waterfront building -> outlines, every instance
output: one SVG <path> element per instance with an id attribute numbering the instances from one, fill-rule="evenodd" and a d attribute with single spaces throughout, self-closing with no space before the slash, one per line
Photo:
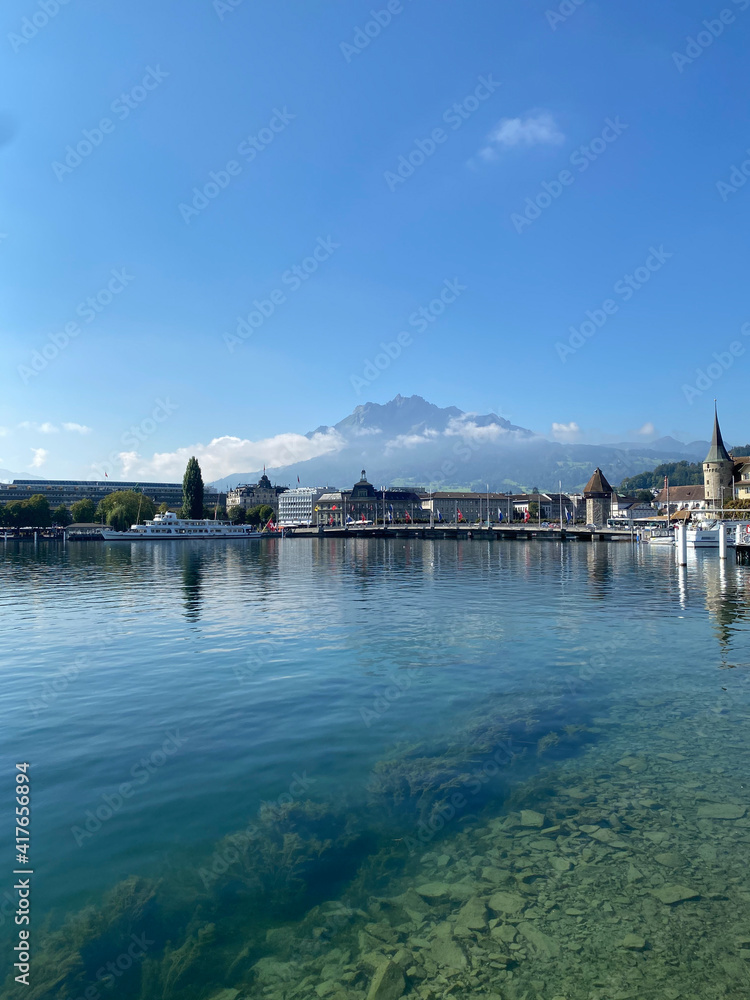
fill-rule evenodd
<path id="1" fill-rule="evenodd" d="M 611 515 L 613 488 L 608 482 L 601 469 L 597 467 L 585 487 L 583 492 L 586 506 L 586 523 L 601 527 L 606 526 L 607 522 Z"/>
<path id="2" fill-rule="evenodd" d="M 386 522 L 393 523 L 429 520 L 429 515 L 425 516 L 422 497 L 414 489 L 394 490 L 377 490 L 367 479 L 364 468 L 360 480 L 349 490 L 327 492 L 321 495 L 315 505 L 317 524 L 322 525 L 334 524 L 339 526 L 363 521 L 382 522 L 384 517 Z"/>
<path id="3" fill-rule="evenodd" d="M 519 519 L 524 520 L 532 502 L 538 505 L 538 512 L 533 516 L 539 520 L 559 522 L 562 507 L 563 522 L 574 521 L 578 512 L 576 498 L 564 493 L 544 493 L 518 494 L 497 492 L 438 491 L 422 496 L 423 509 L 434 513 L 435 522 L 455 523 L 459 518 L 462 523 L 486 523 L 489 514 L 490 523 L 508 523 Z"/>
<path id="4" fill-rule="evenodd" d="M 672 514 L 678 510 L 701 511 L 714 504 L 707 502 L 704 485 L 686 485 L 684 486 L 671 486 L 667 489 L 663 489 L 658 493 L 655 501 L 660 510 L 666 514 L 667 498 L 669 502 L 669 513 Z"/>
<path id="5" fill-rule="evenodd" d="M 734 463 L 734 493 L 736 499 L 745 500 L 750 500 L 750 456 L 733 456 Z"/>
<path id="6" fill-rule="evenodd" d="M 22 501 L 36 494 L 44 495 L 53 509 L 61 505 L 69 506 L 81 499 L 91 499 L 96 505 L 101 499 L 114 492 L 124 490 L 134 490 L 142 493 L 151 499 L 158 505 L 165 504 L 175 510 L 182 507 L 183 495 L 181 483 L 137 483 L 130 481 L 116 481 L 106 478 L 100 481 L 66 480 L 17 479 L 9 484 L 0 482 L 0 503 L 5 504 L 16 501 Z M 206 489 L 204 493 L 204 503 L 209 506 L 224 505 L 225 494 Z"/>
<path id="7" fill-rule="evenodd" d="M 315 508 L 320 497 L 329 491 L 330 487 L 299 487 L 287 490 L 278 495 L 278 524 L 283 525 L 312 525 L 315 520 Z"/>
<path id="8" fill-rule="evenodd" d="M 274 515 L 278 516 L 279 510 L 278 496 L 286 491 L 288 487 L 272 485 L 265 471 L 256 484 L 243 484 L 235 487 L 227 493 L 227 508 L 238 506 L 246 510 L 263 505 L 273 507 Z"/>
<path id="9" fill-rule="evenodd" d="M 733 491 L 735 463 L 728 453 L 724 445 L 719 425 L 716 407 L 712 439 L 709 451 L 703 463 L 705 498 L 709 506 L 723 506 L 724 499 L 731 499 Z"/>
<path id="10" fill-rule="evenodd" d="M 614 492 L 612 499 L 610 516 L 612 521 L 640 521 L 653 519 L 659 513 L 653 503 L 639 501 L 632 497 L 618 495 Z"/>

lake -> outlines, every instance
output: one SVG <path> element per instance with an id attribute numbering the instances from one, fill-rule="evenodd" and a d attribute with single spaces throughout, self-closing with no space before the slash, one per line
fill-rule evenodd
<path id="1" fill-rule="evenodd" d="M 750 570 L 709 551 L 691 553 L 684 569 L 664 547 L 581 542 L 291 538 L 235 542 L 6 543 L 0 547 L 0 592 L 3 659 L 0 730 L 10 819 L 15 763 L 28 761 L 31 793 L 32 986 L 4 985 L 8 997 L 236 1000 L 258 997 L 392 1000 L 449 996 L 560 1000 L 744 997 L 750 984 L 750 792 Z M 17 938 L 10 821 L 0 919 L 8 955 Z"/>

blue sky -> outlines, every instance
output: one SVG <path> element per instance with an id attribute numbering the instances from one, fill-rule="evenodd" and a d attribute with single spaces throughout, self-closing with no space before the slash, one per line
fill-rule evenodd
<path id="1" fill-rule="evenodd" d="M 4 271 L 0 467 L 39 475 L 174 478 L 192 450 L 203 456 L 209 478 L 315 453 L 301 433 L 342 418 L 359 403 L 418 393 L 434 403 L 500 415 L 560 440 L 596 441 L 673 434 L 686 440 L 708 435 L 715 395 L 728 441 L 750 438 L 745 401 L 750 354 L 747 254 L 750 140 L 746 90 L 750 0 L 605 3 L 488 2 L 323 2 L 319 0 L 128 0 L 12 0 L 2 9 L 0 253 Z"/>

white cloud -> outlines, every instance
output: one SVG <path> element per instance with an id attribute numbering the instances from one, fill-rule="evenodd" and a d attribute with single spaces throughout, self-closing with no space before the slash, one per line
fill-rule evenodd
<path id="1" fill-rule="evenodd" d="M 636 432 L 640 435 L 647 436 L 652 436 L 655 432 L 655 425 L 651 422 L 647 422 Z"/>
<path id="2" fill-rule="evenodd" d="M 181 481 L 189 457 L 194 456 L 198 459 L 205 481 L 211 481 L 234 472 L 253 471 L 265 465 L 268 470 L 342 450 L 345 442 L 338 432 L 330 428 L 324 432 L 316 433 L 310 437 L 293 433 L 280 434 L 270 438 L 254 441 L 231 436 L 216 438 L 206 444 L 199 443 L 170 452 L 156 453 L 149 459 L 141 456 L 136 452 L 120 452 L 123 478 L 153 479 L 157 481 Z"/>
<path id="3" fill-rule="evenodd" d="M 0 427 L 0 437 L 2 437 L 7 436 L 9 432 L 8 428 L 4 427 Z"/>
<path id="4" fill-rule="evenodd" d="M 478 425 L 474 418 L 478 415 L 473 413 L 465 413 L 458 417 L 451 418 L 444 433 L 447 438 L 457 436 L 483 443 L 496 441 L 502 437 L 507 437 L 510 431 L 496 423 Z"/>
<path id="5" fill-rule="evenodd" d="M 433 440 L 439 436 L 439 431 L 432 429 L 425 429 L 422 433 L 406 434 L 398 435 L 394 438 L 386 442 L 386 452 L 390 452 L 399 448 L 414 448 L 421 444 L 425 444 Z"/>
<path id="6" fill-rule="evenodd" d="M 38 433 L 48 434 L 59 433 L 60 429 L 59 427 L 48 421 L 41 423 L 30 421 L 24 421 L 18 424 L 18 429 L 29 430 Z M 66 431 L 86 434 L 91 432 L 91 428 L 81 424 L 72 422 L 64 422 L 61 427 Z"/>
<path id="7" fill-rule="evenodd" d="M 564 141 L 565 137 L 556 124 L 551 114 L 547 112 L 541 112 L 534 116 L 502 119 L 487 137 L 487 145 L 480 150 L 480 156 L 487 160 L 495 159 L 500 148 L 529 147 L 539 145 L 559 145 Z"/>
<path id="8" fill-rule="evenodd" d="M 50 434 L 59 432 L 59 428 L 49 422 L 39 423 L 27 421 L 24 421 L 18 424 L 18 429 L 31 430 L 38 433 Z"/>
<path id="9" fill-rule="evenodd" d="M 555 440 L 566 442 L 571 442 L 577 440 L 581 433 L 579 425 L 576 422 L 572 421 L 566 424 L 562 423 L 553 422 L 552 427 L 552 435 Z"/>
<path id="10" fill-rule="evenodd" d="M 48 451 L 42 448 L 32 448 L 31 450 L 34 456 L 30 465 L 31 468 L 40 468 L 44 463 L 48 455 Z"/>

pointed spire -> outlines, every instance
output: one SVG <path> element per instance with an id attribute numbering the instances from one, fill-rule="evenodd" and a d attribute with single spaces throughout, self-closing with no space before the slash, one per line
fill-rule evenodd
<path id="1" fill-rule="evenodd" d="M 712 440 L 709 452 L 704 463 L 730 462 L 732 461 L 725 448 L 722 437 L 718 419 L 716 400 L 715 401 L 715 416 Z"/>

